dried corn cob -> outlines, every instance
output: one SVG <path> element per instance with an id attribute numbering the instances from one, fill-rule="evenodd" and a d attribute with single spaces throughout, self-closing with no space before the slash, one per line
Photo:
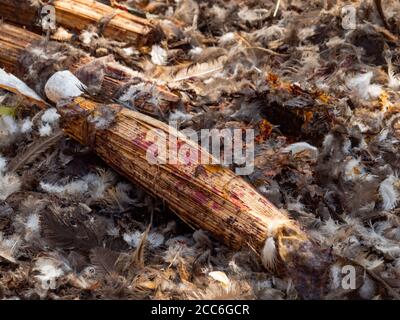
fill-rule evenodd
<path id="1" fill-rule="evenodd" d="M 107 106 L 116 112 L 113 125 L 103 130 L 97 130 L 93 120 L 101 116 L 103 105 L 81 98 L 77 98 L 59 109 L 63 119 L 63 129 L 67 134 L 83 144 L 90 144 L 96 153 L 118 172 L 141 186 L 151 194 L 164 200 L 175 213 L 184 221 L 195 228 L 201 228 L 210 232 L 229 246 L 237 249 L 249 246 L 258 252 L 265 267 L 273 269 L 282 262 L 282 269 L 286 269 L 295 279 L 300 279 L 298 284 L 303 294 L 319 297 L 329 270 L 327 266 L 332 262 L 330 254 L 321 250 L 318 246 L 311 242 L 295 221 L 290 219 L 256 191 L 250 184 L 227 168 L 213 165 L 203 165 L 201 160 L 208 159 L 209 164 L 212 156 L 198 145 L 173 128 L 148 116 L 114 105 Z M 148 151 L 156 157 L 160 164 L 150 164 Z M 158 143 L 167 137 L 165 145 Z M 189 150 L 190 161 L 186 161 Z M 308 274 L 309 278 L 300 278 Z M 170 158 L 165 162 L 167 154 Z"/>

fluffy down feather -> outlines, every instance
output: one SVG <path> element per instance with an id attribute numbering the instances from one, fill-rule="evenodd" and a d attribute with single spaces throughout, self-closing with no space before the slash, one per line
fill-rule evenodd
<path id="1" fill-rule="evenodd" d="M 375 84 L 370 84 L 373 76 L 373 72 L 368 72 L 363 74 L 359 74 L 348 80 L 347 83 L 348 87 L 354 91 L 359 97 L 365 100 L 374 99 L 378 98 L 382 91 L 382 86 Z"/>
<path id="2" fill-rule="evenodd" d="M 390 210 L 395 208 L 398 202 L 399 194 L 395 184 L 399 180 L 393 175 L 391 175 L 384 180 L 383 180 L 379 187 L 379 193 L 382 199 L 383 203 L 383 209 L 386 210 Z"/>
<path id="3" fill-rule="evenodd" d="M 277 251 L 275 241 L 273 237 L 268 237 L 265 242 L 264 246 L 261 253 L 261 260 L 263 264 L 263 266 L 267 269 L 272 270 L 275 268 L 277 261 Z"/>

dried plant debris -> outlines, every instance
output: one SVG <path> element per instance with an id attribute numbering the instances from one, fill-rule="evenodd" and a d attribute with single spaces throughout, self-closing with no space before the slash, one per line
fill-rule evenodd
<path id="1" fill-rule="evenodd" d="M 51 36 L 54 41 L 32 44 L 20 59 L 26 81 L 42 97 L 44 85 L 54 72 L 67 69 L 90 54 L 94 58 L 73 72 L 83 85 L 79 90 L 103 103 L 117 102 L 128 108 L 149 114 L 166 122 L 174 121 L 180 129 L 255 129 L 255 170 L 247 179 L 268 199 L 299 222 L 318 244 L 340 257 L 342 261 L 325 261 L 328 281 L 320 284 L 327 299 L 400 299 L 400 170 L 399 61 L 399 2 L 362 0 L 350 2 L 355 10 L 356 25 L 347 29 L 343 25 L 343 8 L 349 2 L 307 0 L 275 1 L 232 0 L 128 1 L 103 1 L 112 6 L 155 21 L 164 36 L 150 46 L 137 47 L 103 37 L 100 26 L 91 26 L 79 33 L 60 28 Z M 303 288 L 295 288 L 292 278 L 313 277 L 304 270 L 295 270 L 286 276 L 280 275 L 274 237 L 268 237 L 261 257 L 250 249 L 235 252 L 222 245 L 202 230 L 193 231 L 171 214 L 162 202 L 152 198 L 111 170 L 89 150 L 63 136 L 59 130 L 57 108 L 41 111 L 22 102 L 14 95 L 1 91 L 0 99 L 0 131 L 0 297 L 6 299 L 283 299 L 314 298 Z M 343 288 L 343 263 L 355 266 L 359 275 L 353 288 Z M 103 93 L 105 76 L 123 82 L 108 96 Z M 104 110 L 92 121 L 101 127 L 108 126 L 114 118 Z"/>

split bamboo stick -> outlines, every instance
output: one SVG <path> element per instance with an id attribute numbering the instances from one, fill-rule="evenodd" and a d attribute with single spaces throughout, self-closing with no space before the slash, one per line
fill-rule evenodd
<path id="1" fill-rule="evenodd" d="M 56 17 L 56 23 L 64 27 L 78 31 L 84 30 L 91 24 L 99 23 L 106 19 L 105 27 L 103 32 L 104 36 L 117 40 L 140 45 L 147 45 L 153 43 L 159 36 L 160 31 L 150 22 L 147 19 L 141 18 L 119 9 L 115 9 L 111 7 L 93 0 L 55 0 L 50 4 L 55 7 Z M 6 20 L 18 24 L 23 24 L 30 28 L 35 28 L 38 20 L 39 10 L 31 5 L 31 1 L 27 0 L 0 0 L 0 16 Z"/>
<path id="2" fill-rule="evenodd" d="M 20 56 L 24 49 L 25 49 L 34 42 L 39 40 L 42 38 L 36 34 L 23 29 L 15 27 L 11 25 L 4 23 L 0 23 L 0 44 L 1 48 L 0 55 L 0 59 L 4 68 L 8 71 L 12 73 L 17 73 L 18 69 L 18 60 Z"/>

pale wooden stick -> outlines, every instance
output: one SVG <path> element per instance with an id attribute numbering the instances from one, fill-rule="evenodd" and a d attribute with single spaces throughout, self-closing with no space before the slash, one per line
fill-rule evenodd
<path id="1" fill-rule="evenodd" d="M 89 25 L 99 23 L 105 19 L 109 19 L 105 25 L 104 30 L 104 36 L 122 41 L 140 45 L 152 44 L 159 37 L 159 32 L 155 26 L 146 19 L 135 16 L 129 13 L 103 4 L 92 0 L 56 0 L 51 4 L 55 7 L 57 25 L 79 31 L 86 29 Z M 30 0 L 0 0 L 0 16 L 13 23 L 25 25 L 29 27 L 36 27 L 35 23 L 38 21 L 39 8 L 32 7 Z"/>

